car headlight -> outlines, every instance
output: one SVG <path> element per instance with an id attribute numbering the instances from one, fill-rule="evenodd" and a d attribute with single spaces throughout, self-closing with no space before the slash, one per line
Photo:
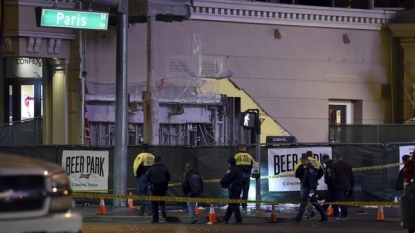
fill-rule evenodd
<path id="1" fill-rule="evenodd" d="M 54 212 L 61 211 L 65 211 L 71 209 L 73 205 L 73 200 L 71 194 L 70 184 L 70 180 L 68 176 L 64 171 L 63 173 L 59 173 L 51 175 L 51 189 L 50 193 L 51 201 L 50 211 Z"/>
<path id="2" fill-rule="evenodd" d="M 52 195 L 56 194 L 57 195 L 66 195 L 70 194 L 70 181 L 68 176 L 66 173 L 62 172 L 62 173 L 53 174 L 51 177 L 51 187 Z"/>

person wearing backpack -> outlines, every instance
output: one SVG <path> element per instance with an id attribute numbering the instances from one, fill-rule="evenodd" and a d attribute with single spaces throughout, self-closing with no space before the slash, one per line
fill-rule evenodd
<path id="1" fill-rule="evenodd" d="M 193 170 L 193 166 L 189 163 L 188 162 L 185 166 L 185 173 L 183 174 L 182 185 L 182 189 L 185 196 L 194 198 L 199 197 L 203 191 L 204 184 L 202 179 L 199 173 Z M 191 220 L 191 224 L 195 224 L 198 220 L 197 216 L 195 212 L 196 204 L 196 202 L 187 201 L 187 205 L 188 209 Z"/>

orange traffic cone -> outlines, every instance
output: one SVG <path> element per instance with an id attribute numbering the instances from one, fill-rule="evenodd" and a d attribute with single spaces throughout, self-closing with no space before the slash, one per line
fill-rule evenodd
<path id="1" fill-rule="evenodd" d="M 97 214 L 98 215 L 107 215 L 108 213 L 106 210 L 104 199 L 105 198 L 101 198 L 100 202 L 99 211 Z"/>
<path id="2" fill-rule="evenodd" d="M 328 209 L 328 211 L 327 215 L 332 215 L 334 212 L 332 205 L 330 205 Z"/>
<path id="3" fill-rule="evenodd" d="M 200 212 L 198 207 L 198 203 L 196 202 L 195 210 L 195 214 L 198 215 L 200 215 Z"/>
<path id="4" fill-rule="evenodd" d="M 269 223 L 276 223 L 277 221 L 276 212 L 274 204 L 273 203 L 272 207 L 270 219 L 268 222 Z"/>
<path id="5" fill-rule="evenodd" d="M 128 201 L 128 205 L 130 209 L 134 209 L 133 199 L 131 198 L 129 198 Z M 129 196 L 132 196 L 132 194 L 130 191 Z"/>
<path id="6" fill-rule="evenodd" d="M 384 214 L 383 207 L 384 206 L 379 206 L 378 208 L 377 221 L 386 221 Z"/>
<path id="7" fill-rule="evenodd" d="M 217 222 L 217 220 L 214 208 L 214 204 L 211 204 L 210 209 L 209 216 L 209 220 L 208 224 L 218 223 Z"/>

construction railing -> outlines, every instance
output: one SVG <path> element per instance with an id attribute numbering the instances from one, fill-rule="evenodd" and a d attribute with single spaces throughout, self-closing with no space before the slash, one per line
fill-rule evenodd
<path id="1" fill-rule="evenodd" d="M 415 125 L 407 124 L 393 124 L 389 125 L 329 125 L 329 142 L 332 143 L 383 143 L 385 144 L 395 142 L 415 142 Z"/>
<path id="2" fill-rule="evenodd" d="M 18 146 L 39 145 L 43 145 L 42 117 L 38 117 L 29 119 L 26 120 L 18 121 L 0 125 L 0 146 Z"/>

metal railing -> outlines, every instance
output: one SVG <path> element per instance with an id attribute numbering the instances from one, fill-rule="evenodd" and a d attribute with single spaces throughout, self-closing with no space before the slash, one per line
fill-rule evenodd
<path id="1" fill-rule="evenodd" d="M 391 125 L 329 125 L 329 142 L 332 143 L 385 143 L 384 144 L 396 142 L 415 142 L 415 125 L 407 124 L 395 124 Z M 12 146 L 43 145 L 43 121 L 42 117 L 29 119 L 0 125 L 0 146 Z"/>
<path id="2" fill-rule="evenodd" d="M 0 146 L 18 146 L 25 145 L 23 146 L 32 145 L 43 145 L 43 138 L 42 117 L 38 117 L 29 119 L 0 125 Z"/>
<path id="3" fill-rule="evenodd" d="M 253 1 L 266 2 L 283 4 L 302 5 L 318 6 L 325 7 L 351 8 L 360 9 L 368 9 L 383 8 L 392 10 L 402 8 L 413 8 L 413 3 L 408 2 L 404 2 L 392 0 L 370 0 L 366 1 L 360 0 L 340 0 L 312 1 L 290 0 L 251 0 Z"/>
<path id="4" fill-rule="evenodd" d="M 409 124 L 392 124 L 390 125 L 329 125 L 329 142 L 334 143 L 380 143 L 403 142 L 415 142 L 415 125 Z"/>

